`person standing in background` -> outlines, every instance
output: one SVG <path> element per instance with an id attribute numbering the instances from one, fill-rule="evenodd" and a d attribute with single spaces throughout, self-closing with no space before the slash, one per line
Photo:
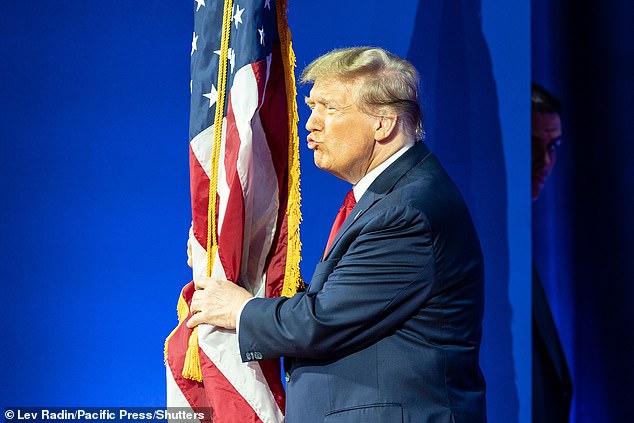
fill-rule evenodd
<path id="1" fill-rule="evenodd" d="M 560 423 L 569 421 L 572 392 L 572 382 L 567 362 L 543 285 L 535 266 L 533 266 L 532 289 L 532 308 L 533 386 L 532 395 L 533 401 L 532 414 L 534 423 Z M 561 107 L 560 102 L 540 85 L 533 83 L 531 91 L 531 171 L 531 196 L 533 202 L 537 200 L 556 163 L 557 151 L 562 138 Z"/>

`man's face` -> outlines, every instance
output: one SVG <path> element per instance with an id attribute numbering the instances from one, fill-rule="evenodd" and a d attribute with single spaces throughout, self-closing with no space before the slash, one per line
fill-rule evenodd
<path id="1" fill-rule="evenodd" d="M 533 201 L 537 199 L 556 162 L 556 150 L 560 143 L 562 134 L 560 115 L 553 113 L 548 113 L 534 112 L 532 115 L 532 177 L 531 196 Z"/>
<path id="2" fill-rule="evenodd" d="M 306 124 L 306 128 L 310 133 L 307 138 L 308 148 L 314 151 L 314 161 L 316 166 L 342 179 L 354 184 L 366 174 L 373 158 L 375 145 L 374 134 L 377 118 L 364 113 L 357 107 L 354 94 L 362 82 L 358 80 L 354 81 L 346 81 L 330 78 L 317 78 L 306 101 L 312 112 Z"/>

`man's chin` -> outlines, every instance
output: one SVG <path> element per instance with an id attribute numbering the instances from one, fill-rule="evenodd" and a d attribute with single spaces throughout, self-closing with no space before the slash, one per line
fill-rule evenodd
<path id="1" fill-rule="evenodd" d="M 319 168 L 320 169 L 325 170 L 324 168 L 324 164 L 323 157 L 322 153 L 317 150 L 314 150 L 313 153 L 314 153 L 313 158 L 315 166 Z"/>
<path id="2" fill-rule="evenodd" d="M 534 186 L 532 186 L 531 191 L 531 199 L 532 201 L 536 201 L 539 197 L 541 193 L 543 188 L 543 184 L 537 184 Z"/>

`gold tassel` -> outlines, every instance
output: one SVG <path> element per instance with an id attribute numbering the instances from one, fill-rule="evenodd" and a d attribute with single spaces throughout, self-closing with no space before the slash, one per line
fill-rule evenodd
<path id="1" fill-rule="evenodd" d="M 202 382 L 202 373 L 198 348 L 198 327 L 195 327 L 192 332 L 189 339 L 182 375 L 186 378 L 200 382 Z"/>
<path id="2" fill-rule="evenodd" d="M 187 303 L 183 297 L 182 293 L 177 304 L 177 312 L 179 324 L 181 324 L 187 317 L 190 311 L 188 306 Z"/>

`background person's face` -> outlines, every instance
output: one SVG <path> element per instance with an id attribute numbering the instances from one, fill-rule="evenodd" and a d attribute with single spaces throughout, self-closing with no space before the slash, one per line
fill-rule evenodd
<path id="1" fill-rule="evenodd" d="M 560 116 L 555 113 L 549 113 L 533 112 L 531 133 L 532 143 L 532 172 L 531 197 L 533 201 L 538 198 L 556 162 L 556 151 L 561 139 L 562 132 Z"/>

